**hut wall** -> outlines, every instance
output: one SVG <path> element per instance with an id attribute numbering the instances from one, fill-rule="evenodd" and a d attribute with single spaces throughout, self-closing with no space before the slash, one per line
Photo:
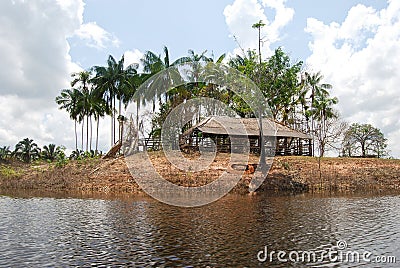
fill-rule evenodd
<path id="1" fill-rule="evenodd" d="M 196 133 L 189 139 L 185 148 L 190 148 L 195 150 L 199 150 L 199 146 L 206 150 L 208 149 L 212 151 L 216 149 L 217 152 L 237 152 L 237 153 L 249 151 L 256 154 L 260 154 L 260 142 L 259 137 L 253 136 L 242 138 L 236 137 L 233 145 L 228 135 L 223 135 L 205 134 L 199 135 Z M 265 148 L 267 155 L 289 155 L 307 156 L 312 155 L 312 151 L 309 145 L 311 140 L 298 138 L 284 137 L 265 137 Z M 251 147 L 247 148 L 247 143 Z M 275 147 L 272 146 L 275 142 Z"/>

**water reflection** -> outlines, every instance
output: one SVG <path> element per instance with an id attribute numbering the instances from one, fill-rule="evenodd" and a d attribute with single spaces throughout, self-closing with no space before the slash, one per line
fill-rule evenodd
<path id="1" fill-rule="evenodd" d="M 252 267 L 256 266 L 295 267 L 304 267 L 307 263 L 282 263 L 275 260 L 271 263 L 262 263 L 257 260 L 257 253 L 266 246 L 272 250 L 305 250 L 320 249 L 323 245 L 334 244 L 339 240 L 346 240 L 350 250 L 368 250 L 377 255 L 397 255 L 400 248 L 400 200 L 399 196 L 363 197 L 323 197 L 302 195 L 298 196 L 264 197 L 260 196 L 228 196 L 219 201 L 206 206 L 195 208 L 184 208 L 172 207 L 147 198 L 124 200 L 71 199 L 39 198 L 20 198 L 0 197 L 0 266 L 87 266 L 105 264 L 112 265 L 130 265 L 138 267 Z M 355 267 L 365 265 L 373 268 L 377 265 L 362 263 L 331 264 L 331 266 Z M 396 267 L 388 264 L 384 267 Z"/>

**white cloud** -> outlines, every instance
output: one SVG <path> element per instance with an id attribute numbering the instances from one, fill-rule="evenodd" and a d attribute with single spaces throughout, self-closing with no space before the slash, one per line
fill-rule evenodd
<path id="1" fill-rule="evenodd" d="M 141 65 L 140 59 L 143 57 L 144 53 L 137 49 L 133 49 L 135 50 L 129 50 L 124 53 L 124 57 L 125 61 L 124 60 L 125 67 L 131 64 L 135 64 L 133 63 L 139 64 L 139 72 L 141 72 L 143 68 Z"/>
<path id="2" fill-rule="evenodd" d="M 54 91 L 65 84 L 67 78 L 64 74 L 68 71 L 71 65 L 67 61 L 69 46 L 65 39 L 65 36 L 72 34 L 76 26 L 79 26 L 79 14 L 71 12 L 67 13 L 53 1 L 41 0 L 43 1 L 1 1 L 0 6 L 0 50 L 2 61 L 0 68 L 0 91 L 2 95 L 7 94 L 13 94 L 22 97 L 46 97 L 48 98 L 54 95 Z"/>
<path id="3" fill-rule="evenodd" d="M 235 0 L 233 4 L 226 6 L 224 12 L 225 20 L 231 34 L 237 37 L 238 41 L 244 50 L 258 48 L 258 33 L 256 29 L 252 29 L 252 25 L 261 20 L 266 24 L 261 31 L 261 36 L 263 39 L 263 51 L 267 52 L 265 56 L 270 55 L 271 53 L 270 45 L 280 40 L 281 38 L 281 31 L 293 18 L 294 14 L 294 10 L 285 6 L 286 0 L 264 0 L 260 2 L 256 0 Z M 271 8 L 275 13 L 275 18 L 268 18 L 265 12 L 265 8 Z M 234 54 L 241 54 L 240 49 L 235 49 Z"/>
<path id="4" fill-rule="evenodd" d="M 67 41 L 68 37 L 73 36 L 82 23 L 84 5 L 82 0 L 43 0 L 31 1 L 15 0 L 13 1 L 0 1 L 0 56 L 2 60 L 0 67 L 0 146 L 8 145 L 12 148 L 20 140 L 26 137 L 32 138 L 41 146 L 50 142 L 64 145 L 70 148 L 74 148 L 74 125 L 68 117 L 67 112 L 58 110 L 54 100 L 59 93 L 61 89 L 69 87 L 70 77 L 71 72 L 80 71 L 80 67 L 72 61 L 69 53 L 70 47 Z"/>
<path id="5" fill-rule="evenodd" d="M 18 141 L 26 137 L 33 138 L 38 144 L 43 145 L 49 143 L 59 143 L 59 141 L 70 141 L 69 133 L 73 133 L 73 129 L 67 114 L 61 111 L 58 111 L 55 105 L 48 105 L 48 101 L 40 100 L 24 99 L 11 94 L 6 96 L 0 96 L 0 112 L 2 116 L 0 120 L 1 129 L 0 134 L 0 139 L 1 145 L 9 145 L 12 147 Z"/>
<path id="6" fill-rule="evenodd" d="M 267 37 L 273 42 L 280 40 L 280 32 L 282 29 L 284 27 L 292 21 L 294 14 L 295 13 L 293 9 L 285 7 L 285 4 L 286 0 L 263 0 L 263 6 L 271 8 L 275 10 L 276 14 L 273 21 L 271 22 L 269 31 L 267 31 L 267 34 L 271 34 Z"/>
<path id="7" fill-rule="evenodd" d="M 101 27 L 96 24 L 96 22 L 90 22 L 88 23 L 82 24 L 79 29 L 75 31 L 75 35 L 82 39 L 86 41 L 87 46 L 99 49 L 103 49 L 110 45 L 117 47 L 119 46 L 120 41 L 115 36 L 111 34 Z"/>
<path id="8" fill-rule="evenodd" d="M 400 121 L 398 116 L 400 112 L 400 94 L 397 88 L 400 82 L 398 62 L 400 62 L 400 1 L 390 0 L 386 9 L 378 10 L 359 4 L 350 9 L 345 20 L 341 23 L 332 22 L 328 25 L 313 18 L 308 19 L 305 31 L 312 35 L 312 41 L 309 45 L 312 54 L 307 60 L 307 64 L 322 71 L 327 81 L 334 86 L 333 95 L 338 96 L 340 109 L 347 120 L 351 122 L 370 123 L 382 129 L 384 133 L 389 139 L 389 144 L 394 156 L 399 157 L 400 153 L 396 141 L 400 139 Z"/>

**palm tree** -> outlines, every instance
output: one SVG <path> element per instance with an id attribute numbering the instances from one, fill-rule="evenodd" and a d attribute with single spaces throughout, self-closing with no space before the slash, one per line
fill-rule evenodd
<path id="1" fill-rule="evenodd" d="M 71 83 L 71 87 L 76 87 L 74 86 L 78 85 L 78 88 L 82 90 L 80 91 L 89 91 L 90 85 L 90 80 L 91 72 L 89 71 L 79 71 L 81 72 L 73 73 L 71 76 L 73 79 Z"/>
<path id="2" fill-rule="evenodd" d="M 89 120 L 92 121 L 90 120 L 92 113 L 92 104 L 93 100 L 91 97 L 90 91 L 86 89 L 81 92 L 81 97 L 79 101 L 80 112 L 80 118 L 84 121 L 86 118 L 86 151 L 90 150 L 89 149 Z M 82 141 L 83 139 L 83 125 L 85 124 L 82 124 Z M 83 147 L 82 145 L 82 149 L 83 151 Z M 90 126 L 91 128 L 91 123 Z"/>
<path id="3" fill-rule="evenodd" d="M 2 160 L 6 160 L 7 158 L 11 156 L 11 151 L 9 150 L 9 146 L 4 146 L 0 148 L 0 161 Z"/>
<path id="4" fill-rule="evenodd" d="M 143 68 L 144 74 L 143 78 L 143 82 L 154 75 L 166 69 L 179 63 L 179 59 L 171 63 L 170 60 L 168 47 L 164 46 L 163 51 L 163 57 L 161 54 L 159 55 L 151 51 L 146 51 L 141 61 Z M 147 92 L 149 93 L 145 100 L 143 100 L 144 104 L 147 100 L 152 100 L 153 104 L 153 111 L 155 110 L 155 106 L 157 95 L 161 103 L 161 96 L 164 92 L 158 91 L 160 92 Z M 169 84 L 171 81 L 167 71 L 163 76 L 160 77 L 161 80 L 156 82 L 164 86 Z M 167 102 L 170 95 L 167 91 L 164 96 L 165 98 L 165 102 Z M 161 90 L 163 87 L 157 87 Z"/>
<path id="5" fill-rule="evenodd" d="M 193 49 L 189 49 L 188 52 L 188 56 L 183 57 L 177 60 L 176 63 L 190 63 L 207 62 L 211 62 L 214 60 L 211 58 L 206 56 L 207 50 L 204 51 L 200 54 L 196 54 Z"/>
<path id="6" fill-rule="evenodd" d="M 107 115 L 111 115 L 111 111 L 107 105 L 107 104 L 104 99 L 100 98 L 99 99 L 95 92 L 94 89 L 91 93 L 90 98 L 90 113 L 94 118 L 96 122 L 96 133 L 95 150 L 95 154 L 99 153 L 98 152 L 99 132 L 99 130 L 100 118 L 105 116 L 107 113 Z"/>
<path id="7" fill-rule="evenodd" d="M 144 92 L 140 92 L 143 94 L 136 94 L 137 98 L 138 98 L 142 95 L 143 96 L 142 100 L 136 99 L 137 108 L 136 123 L 137 129 L 139 132 L 139 108 L 140 104 L 146 105 L 146 102 L 151 101 L 152 105 L 153 113 L 156 108 L 156 103 L 157 98 L 161 107 L 168 105 L 168 102 L 175 99 L 177 94 L 177 90 L 171 90 L 170 86 L 172 83 L 173 78 L 170 75 L 169 71 L 164 72 L 161 74 L 155 77 L 152 81 L 148 81 L 149 78 L 161 72 L 166 70 L 171 67 L 182 63 L 183 62 L 182 58 L 178 59 L 171 63 L 170 58 L 168 47 L 164 46 L 163 53 L 158 55 L 151 51 L 146 51 L 146 52 L 141 60 L 143 67 L 144 73 L 141 77 L 142 82 L 147 82 L 144 86 L 148 84 L 151 88 L 156 90 L 149 90 L 145 87 L 141 87 Z M 162 97 L 164 97 L 164 105 L 162 102 Z"/>
<path id="8" fill-rule="evenodd" d="M 148 74 L 137 74 L 129 76 L 129 86 L 128 90 L 125 91 L 123 102 L 125 109 L 129 104 L 132 101 L 136 102 L 136 127 L 139 132 L 139 111 L 141 103 L 143 101 L 145 105 L 145 98 L 141 99 L 141 98 L 140 94 L 135 94 L 140 85 L 142 84 L 144 80 L 148 79 Z"/>
<path id="9" fill-rule="evenodd" d="M 197 96 L 202 97 L 207 97 L 220 100 L 228 105 L 229 98 L 227 95 L 228 91 L 220 87 L 219 82 L 227 76 L 227 69 L 222 66 L 219 68 L 215 68 L 215 65 L 221 65 L 227 54 L 223 54 L 218 57 L 216 61 L 214 59 L 214 55 L 201 69 L 200 79 L 208 82 L 202 85 L 199 89 Z M 198 112 L 198 122 L 201 118 L 201 108 L 202 108 L 209 112 L 215 113 L 216 105 L 212 102 L 211 106 L 206 103 L 202 103 L 201 107 Z"/>
<path id="10" fill-rule="evenodd" d="M 42 158 L 47 160 L 54 161 L 57 157 L 63 151 L 62 148 L 63 147 L 57 146 L 54 144 L 44 145 L 42 152 L 41 150 Z"/>
<path id="11" fill-rule="evenodd" d="M 121 114 L 122 104 L 125 94 L 124 90 L 129 83 L 129 76 L 136 74 L 137 64 L 130 65 L 124 70 L 124 56 L 117 62 L 113 56 L 109 55 L 107 62 L 107 66 L 94 66 L 93 69 L 95 72 L 95 76 L 92 81 L 95 85 L 96 94 L 102 98 L 106 101 L 107 105 L 111 111 L 111 146 L 113 146 L 115 142 L 115 138 L 116 111 L 116 100 L 119 99 L 119 115 Z"/>
<path id="12" fill-rule="evenodd" d="M 203 83 L 198 83 L 201 74 L 203 70 L 203 65 L 200 63 L 206 63 L 213 62 L 212 58 L 206 56 L 207 50 L 204 51 L 200 54 L 195 53 L 192 49 L 188 49 L 188 55 L 176 60 L 176 64 L 182 64 L 187 63 L 191 64 L 191 68 L 188 71 L 188 75 L 192 81 L 197 81 L 192 85 L 186 85 L 180 88 L 180 96 L 187 96 L 179 101 L 182 102 L 193 97 L 194 96 L 198 96 L 204 86 L 207 86 Z M 201 110 L 199 109 L 198 114 L 198 121 L 200 118 Z M 199 108 L 202 106 L 199 104 Z"/>
<path id="13" fill-rule="evenodd" d="M 80 71 L 71 75 L 73 79 L 71 83 L 71 87 L 73 88 L 77 86 L 77 89 L 81 92 L 81 96 L 78 99 L 78 105 L 80 113 L 80 117 L 82 120 L 82 150 L 83 148 L 83 137 L 84 121 L 86 116 L 86 151 L 88 150 L 89 134 L 89 128 L 90 106 L 90 99 L 91 77 L 91 71 Z"/>
<path id="14" fill-rule="evenodd" d="M 145 73 L 153 75 L 171 66 L 170 61 L 168 48 L 165 45 L 163 49 L 164 56 L 163 59 L 161 55 L 157 55 L 157 54 L 151 51 L 146 51 L 141 60 L 141 62 L 143 66 L 143 70 Z"/>
<path id="15" fill-rule="evenodd" d="M 32 159 L 33 160 L 39 158 L 40 154 L 40 150 L 36 143 L 34 143 L 32 139 L 26 138 L 16 144 L 14 154 L 23 161 L 27 163 L 30 163 Z"/>
<path id="16" fill-rule="evenodd" d="M 318 72 L 314 74 L 310 74 L 306 72 L 305 74 L 306 76 L 306 84 L 310 87 L 311 91 L 311 97 L 310 95 L 311 101 L 311 107 L 312 105 L 316 95 L 321 95 L 319 96 L 325 95 L 329 95 L 329 94 L 328 90 L 332 88 L 332 85 L 324 83 L 321 83 L 323 76 L 320 72 Z"/>
<path id="17" fill-rule="evenodd" d="M 321 82 L 323 78 L 322 73 L 318 72 L 314 74 L 310 74 L 306 72 L 305 74 L 306 78 L 306 82 L 305 80 L 306 85 L 310 88 L 311 92 L 310 101 L 310 110 L 308 113 L 311 117 L 311 132 L 314 133 L 315 127 L 315 120 L 320 111 L 319 110 L 318 108 L 319 104 L 315 101 L 319 99 L 318 98 L 321 100 L 328 98 L 329 94 L 328 90 L 332 88 L 332 85 L 324 83 L 321 83 Z M 314 142 L 314 138 L 313 141 L 313 151 L 315 146 Z"/>
<path id="18" fill-rule="evenodd" d="M 77 160 L 83 157 L 84 153 L 84 151 L 79 149 L 72 151 L 69 157 L 69 159 L 73 160 L 71 159 Z"/>
<path id="19" fill-rule="evenodd" d="M 178 64 L 189 63 L 193 64 L 193 70 L 190 71 L 194 81 L 198 81 L 199 76 L 201 71 L 201 67 L 200 62 L 211 62 L 214 60 L 211 58 L 206 56 L 207 50 L 204 51 L 200 54 L 196 54 L 193 49 L 189 49 L 188 52 L 188 56 L 183 57 L 177 60 L 176 63 Z"/>
<path id="20" fill-rule="evenodd" d="M 70 117 L 70 118 L 74 120 L 75 140 L 75 149 L 79 148 L 78 147 L 77 128 L 77 124 L 80 112 L 79 110 L 80 108 L 79 104 L 81 95 L 80 91 L 76 89 L 63 89 L 60 95 L 56 97 L 56 103 L 60 106 L 59 109 L 64 109 L 69 113 Z"/>

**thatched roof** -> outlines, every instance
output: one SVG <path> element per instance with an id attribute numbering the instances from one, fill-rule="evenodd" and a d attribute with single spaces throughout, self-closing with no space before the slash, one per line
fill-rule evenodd
<path id="1" fill-rule="evenodd" d="M 197 129 L 203 133 L 219 135 L 248 136 L 259 136 L 259 118 L 237 118 L 225 116 L 211 116 L 202 121 L 193 128 Z M 310 135 L 297 131 L 278 123 L 266 118 L 262 119 L 263 128 L 263 132 L 264 136 L 290 137 L 297 138 L 307 139 L 311 139 Z"/>

